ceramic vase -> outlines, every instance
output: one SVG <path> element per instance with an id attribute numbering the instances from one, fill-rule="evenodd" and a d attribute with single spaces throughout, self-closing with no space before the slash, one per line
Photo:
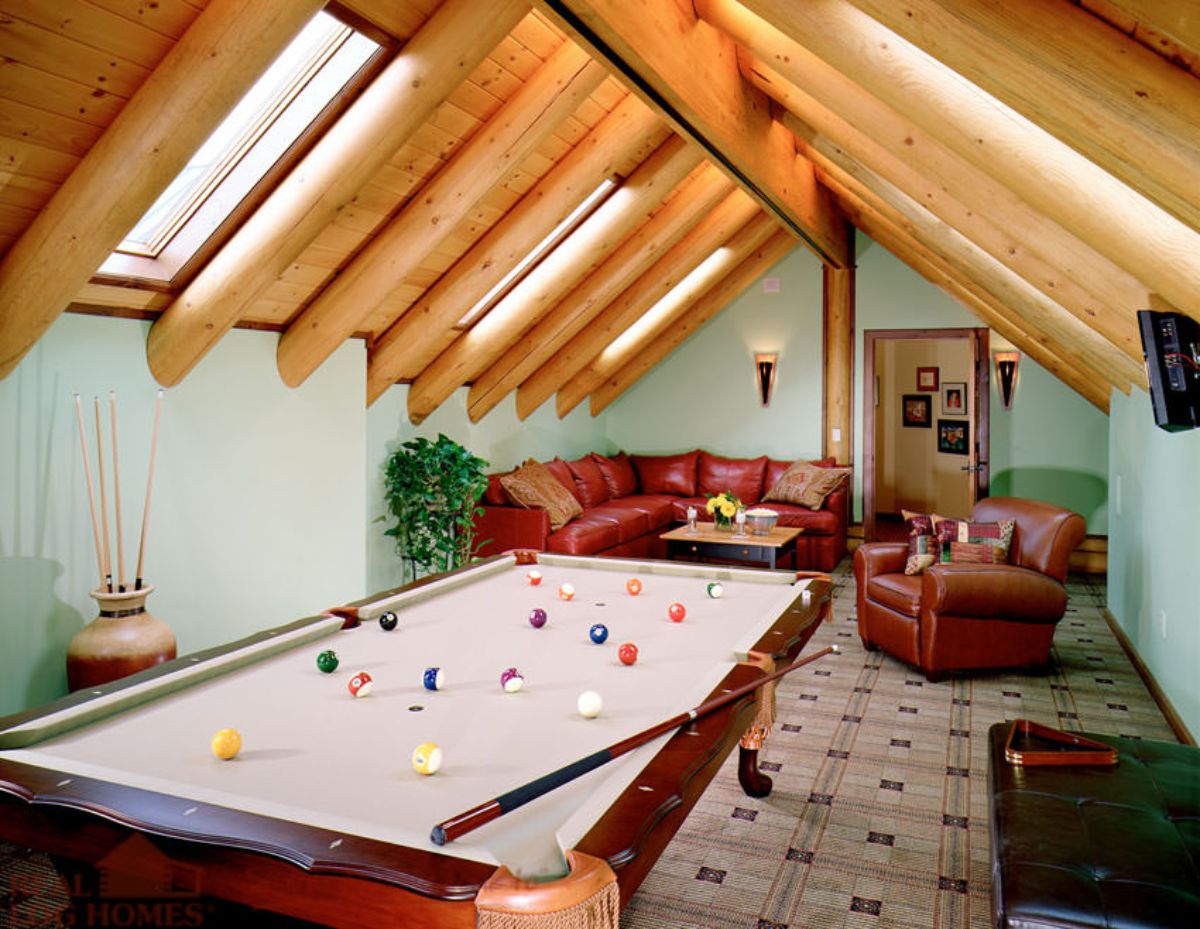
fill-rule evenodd
<path id="1" fill-rule="evenodd" d="M 111 592 L 101 589 L 91 591 L 99 606 L 99 615 L 72 638 L 67 653 L 68 685 L 71 691 L 105 683 L 176 657 L 176 639 L 169 626 L 146 610 L 145 601 L 155 586 L 146 584 L 135 591 Z"/>

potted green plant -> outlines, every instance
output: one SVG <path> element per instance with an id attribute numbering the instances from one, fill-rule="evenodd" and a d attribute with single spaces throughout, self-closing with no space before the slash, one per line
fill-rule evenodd
<path id="1" fill-rule="evenodd" d="M 396 521 L 384 534 L 393 538 L 404 567 L 404 581 L 412 580 L 423 574 L 449 570 L 465 564 L 474 554 L 476 547 L 474 518 L 483 512 L 477 503 L 487 489 L 487 462 L 440 433 L 435 441 L 420 437 L 405 441 L 384 462 L 384 492 L 389 514 Z"/>

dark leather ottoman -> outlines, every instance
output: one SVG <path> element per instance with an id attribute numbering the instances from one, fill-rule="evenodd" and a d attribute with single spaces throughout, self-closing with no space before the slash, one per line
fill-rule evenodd
<path id="1" fill-rule="evenodd" d="M 1045 927 L 1129 927 L 1200 927 L 1200 748 L 1173 743 L 1134 740 L 1087 733 L 1087 737 L 1119 749 L 1117 766 L 1015 766 L 1005 762 L 1004 749 L 1009 723 L 997 723 L 989 731 L 989 776 L 994 922 L 997 929 L 1041 929 Z"/>

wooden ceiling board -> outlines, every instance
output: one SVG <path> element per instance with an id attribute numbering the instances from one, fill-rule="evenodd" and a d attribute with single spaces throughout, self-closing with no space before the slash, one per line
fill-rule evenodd
<path id="1" fill-rule="evenodd" d="M 1 0 L 0 15 L 18 19 L 52 33 L 56 33 L 109 55 L 116 56 L 152 71 L 174 44 L 173 38 L 161 34 L 139 23 L 109 11 L 87 0 Z"/>
<path id="2" fill-rule="evenodd" d="M 120 111 L 125 102 L 123 98 L 55 74 L 44 72 L 19 61 L 9 59 L 0 70 L 0 98 L 18 100 L 31 106 L 85 122 L 102 129 L 107 127 Z"/>
<path id="3" fill-rule="evenodd" d="M 114 0 L 89 0 L 93 5 L 153 31 L 172 40 L 177 40 L 208 5 L 206 0 Z M 57 0 L 43 0 L 52 7 Z"/>
<path id="4" fill-rule="evenodd" d="M 88 151 L 102 133 L 102 128 L 71 117 L 51 112 L 11 99 L 0 99 L 0 136 L 33 142 L 45 148 L 80 157 Z"/>

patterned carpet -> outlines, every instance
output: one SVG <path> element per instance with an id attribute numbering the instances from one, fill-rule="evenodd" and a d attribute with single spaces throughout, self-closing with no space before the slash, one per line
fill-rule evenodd
<path id="1" fill-rule="evenodd" d="M 776 786 L 768 799 L 750 799 L 738 787 L 735 757 L 722 769 L 620 919 L 624 929 L 861 929 L 987 929 L 990 925 L 990 878 L 986 786 L 986 730 L 995 721 L 1023 717 L 1072 729 L 1174 741 L 1173 733 L 1102 616 L 1105 594 L 1102 579 L 1072 577 L 1068 611 L 1055 636 L 1055 673 L 978 674 L 933 684 L 887 655 L 863 651 L 855 627 L 854 579 L 847 559 L 835 574 L 834 622 L 821 626 L 808 650 L 839 642 L 845 649 L 783 679 L 778 698 L 779 720 L 762 756 Z M 0 844 L 0 927 L 59 927 L 65 891 L 43 855 Z"/>

